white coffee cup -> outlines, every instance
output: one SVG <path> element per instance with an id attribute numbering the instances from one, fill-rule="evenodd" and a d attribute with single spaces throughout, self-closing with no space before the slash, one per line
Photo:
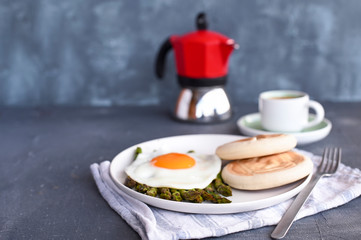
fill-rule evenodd
<path id="1" fill-rule="evenodd" d="M 324 114 L 324 109 L 320 103 L 309 99 L 309 94 L 300 91 L 286 90 L 275 90 L 261 93 L 259 96 L 259 110 L 261 117 L 261 121 L 262 127 L 266 130 L 276 132 L 298 132 L 303 130 L 303 129 L 312 127 L 323 121 L 325 113 Z M 309 122 L 309 110 L 310 108 L 314 110 L 315 114 L 315 118 Z"/>

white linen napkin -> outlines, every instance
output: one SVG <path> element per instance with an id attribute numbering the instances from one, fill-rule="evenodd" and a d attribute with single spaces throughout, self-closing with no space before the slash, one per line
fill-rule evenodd
<path id="1" fill-rule="evenodd" d="M 222 236 L 231 233 L 263 227 L 277 224 L 293 200 L 291 199 L 271 207 L 259 210 L 232 214 L 193 214 L 176 212 L 165 210 L 150 206 L 138 200 L 131 197 L 119 189 L 112 180 L 109 174 L 110 161 L 105 161 L 99 164 L 95 163 L 90 166 L 91 171 L 97 186 L 101 194 L 111 207 L 140 235 L 142 239 L 156 240 L 183 239 L 189 239 Z M 320 180 L 314 189 L 311 195 L 299 213 L 297 219 L 339 206 L 361 195 L 361 171 L 341 164 L 337 172 L 330 177 L 325 177 Z M 317 167 L 322 157 L 316 156 L 309 152 L 297 150 L 311 158 Z"/>

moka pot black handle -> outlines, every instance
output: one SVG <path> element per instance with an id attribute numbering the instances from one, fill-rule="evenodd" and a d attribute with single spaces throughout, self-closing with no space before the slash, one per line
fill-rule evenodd
<path id="1" fill-rule="evenodd" d="M 164 75 L 165 67 L 165 62 L 167 54 L 172 48 L 172 45 L 169 37 L 163 43 L 160 48 L 157 55 L 156 60 L 155 72 L 157 77 L 160 79 L 162 79 Z"/>

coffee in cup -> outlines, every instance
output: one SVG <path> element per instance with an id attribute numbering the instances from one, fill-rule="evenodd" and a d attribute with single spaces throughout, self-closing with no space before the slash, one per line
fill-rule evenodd
<path id="1" fill-rule="evenodd" d="M 275 90 L 261 93 L 259 96 L 259 110 L 261 117 L 261 121 L 262 127 L 266 130 L 276 132 L 298 132 L 303 130 L 303 129 L 312 127 L 323 121 L 324 117 L 324 109 L 320 103 L 309 99 L 309 94 L 300 91 L 288 90 Z M 309 121 L 309 110 L 310 108 L 314 110 L 315 114 L 315 118 Z"/>

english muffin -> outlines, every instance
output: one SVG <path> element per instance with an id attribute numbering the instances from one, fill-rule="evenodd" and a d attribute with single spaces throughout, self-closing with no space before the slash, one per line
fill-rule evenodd
<path id="1" fill-rule="evenodd" d="M 233 188 L 244 190 L 259 190 L 273 188 L 291 183 L 303 178 L 312 173 L 313 165 L 312 161 L 307 157 L 293 151 L 287 151 L 287 152 L 239 160 L 229 162 L 222 170 L 222 177 L 225 183 L 229 184 Z"/>
<path id="2" fill-rule="evenodd" d="M 226 160 L 233 160 L 249 158 L 264 156 L 279 153 L 288 151 L 294 148 L 297 144 L 297 139 L 293 135 L 281 134 L 272 134 L 268 135 L 259 135 L 254 137 L 248 138 L 243 139 L 232 142 L 230 142 L 220 146 L 216 149 L 216 153 L 221 159 Z"/>

